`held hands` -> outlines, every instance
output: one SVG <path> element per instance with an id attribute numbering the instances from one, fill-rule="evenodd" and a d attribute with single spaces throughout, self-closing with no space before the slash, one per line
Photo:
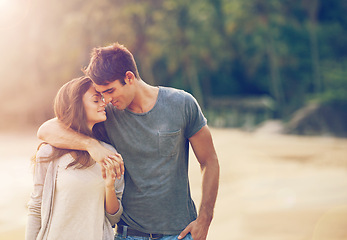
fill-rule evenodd
<path id="1" fill-rule="evenodd" d="M 107 169 L 112 176 L 112 177 L 120 179 L 122 177 L 120 176 L 124 174 L 124 163 L 121 155 L 110 150 L 101 145 L 98 141 L 94 141 L 88 148 L 88 151 L 91 157 L 102 166 L 102 173 L 104 180 L 107 176 Z"/>
<path id="2" fill-rule="evenodd" d="M 116 153 L 113 153 L 115 154 L 110 156 L 106 158 L 105 158 L 101 166 L 102 166 L 102 175 L 105 180 L 106 187 L 114 186 L 114 183 L 116 178 L 120 179 L 122 177 L 120 176 L 124 174 L 124 163 L 120 154 Z"/>
<path id="3" fill-rule="evenodd" d="M 108 188 L 114 188 L 114 184 L 116 179 L 116 175 L 113 169 L 114 169 L 112 162 L 108 162 L 106 160 L 103 164 L 102 169 L 102 173 L 105 183 L 105 187 Z"/>
<path id="4" fill-rule="evenodd" d="M 104 178 L 105 186 L 105 208 L 106 212 L 112 215 L 116 214 L 119 210 L 120 205 L 119 204 L 116 193 L 115 186 L 116 175 L 114 169 L 117 162 L 116 160 L 111 160 L 111 158 L 109 159 L 105 159 L 105 160 L 102 166 L 102 173 Z"/>

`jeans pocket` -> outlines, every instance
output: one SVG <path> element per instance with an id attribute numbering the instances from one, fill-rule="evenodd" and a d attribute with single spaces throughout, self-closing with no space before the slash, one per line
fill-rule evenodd
<path id="1" fill-rule="evenodd" d="M 173 156 L 177 154 L 178 153 L 180 138 L 181 133 L 181 129 L 178 130 L 169 132 L 167 131 L 164 132 L 162 131 L 159 132 L 159 150 L 160 156 Z"/>

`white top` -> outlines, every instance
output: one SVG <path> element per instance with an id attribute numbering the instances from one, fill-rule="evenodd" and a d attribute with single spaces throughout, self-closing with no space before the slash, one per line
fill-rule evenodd
<path id="1" fill-rule="evenodd" d="M 48 232 L 47 240 L 64 239 L 75 239 L 78 235 L 78 239 L 89 240 L 87 239 L 93 240 L 102 239 L 103 233 L 104 211 L 104 205 L 105 187 L 101 172 L 101 167 L 97 163 L 87 168 L 79 169 L 72 167 L 66 168 L 71 161 L 72 158 L 66 157 L 62 157 L 58 164 L 56 186 L 54 200 L 55 205 L 53 209 L 51 226 Z"/>
<path id="2" fill-rule="evenodd" d="M 91 202 L 95 205 L 99 202 L 100 180 L 99 173 L 95 174 L 95 172 L 101 172 L 98 165 L 94 165 L 86 169 L 74 169 L 74 167 L 67 169 L 63 167 L 73 160 L 71 155 L 67 154 L 53 161 L 47 161 L 46 157 L 50 156 L 52 152 L 52 147 L 48 144 L 41 146 L 36 155 L 36 162 L 34 178 L 34 188 L 28 204 L 28 219 L 25 237 L 26 240 L 46 240 L 49 233 L 51 239 L 82 239 L 101 239 L 101 237 L 93 238 L 95 229 L 99 229 L 99 219 L 97 224 L 94 216 L 103 215 L 103 240 L 114 240 L 114 232 L 111 226 L 119 221 L 123 211 L 121 202 L 124 186 L 124 178 L 116 179 L 115 184 L 115 190 L 120 206 L 118 212 L 112 215 L 108 213 L 104 210 L 104 203 L 100 204 L 102 208 L 101 212 L 99 207 L 91 206 Z M 101 144 L 112 151 L 117 152 L 112 146 L 101 142 Z M 66 187 L 68 189 L 61 190 Z M 94 199 L 90 201 L 90 197 Z M 67 213 L 65 215 L 61 211 Z M 51 224 L 54 220 L 54 225 Z M 86 227 L 87 225 L 92 227 Z"/>

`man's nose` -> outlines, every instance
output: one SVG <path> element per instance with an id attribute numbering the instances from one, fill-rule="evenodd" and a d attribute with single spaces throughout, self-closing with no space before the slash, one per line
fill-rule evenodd
<path id="1" fill-rule="evenodd" d="M 112 98 L 110 96 L 109 98 L 105 98 L 105 104 L 107 104 L 111 102 L 112 100 Z"/>
<path id="2" fill-rule="evenodd" d="M 103 102 L 106 104 L 108 104 L 110 101 L 111 103 L 112 97 L 106 95 L 108 94 L 103 94 L 102 97 Z"/>

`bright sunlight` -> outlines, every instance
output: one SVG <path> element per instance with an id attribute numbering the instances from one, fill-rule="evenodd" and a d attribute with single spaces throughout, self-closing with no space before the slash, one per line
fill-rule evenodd
<path id="1" fill-rule="evenodd" d="M 11 10 L 13 8 L 14 2 L 10 0 L 0 0 L 0 11 L 2 14 L 7 12 Z"/>
<path id="2" fill-rule="evenodd" d="M 22 22 L 25 18 L 27 14 L 29 9 L 28 8 L 30 4 L 31 0 L 0 0 L 0 28 L 4 29 L 5 28 L 11 28 Z"/>

